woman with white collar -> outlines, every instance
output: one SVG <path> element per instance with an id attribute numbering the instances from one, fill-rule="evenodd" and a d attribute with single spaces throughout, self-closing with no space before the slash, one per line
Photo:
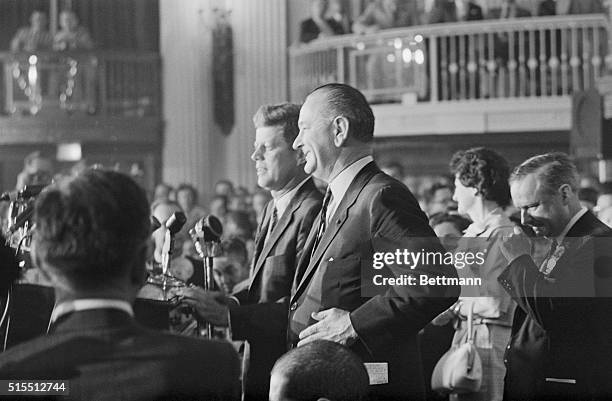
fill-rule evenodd
<path id="1" fill-rule="evenodd" d="M 482 255 L 472 263 L 459 263 L 461 258 L 454 258 L 459 277 L 470 278 L 479 277 L 482 285 L 474 286 L 463 286 L 459 300 L 453 307 L 434 320 L 433 324 L 445 324 L 451 318 L 456 329 L 452 345 L 458 345 L 466 342 L 467 332 L 466 319 L 469 309 L 473 307 L 475 345 L 482 361 L 483 373 L 482 385 L 478 392 L 466 394 L 451 394 L 451 400 L 502 400 L 505 371 L 504 358 L 504 351 L 509 341 L 515 304 L 497 281 L 498 276 L 508 263 L 500 252 L 499 245 L 503 237 L 513 233 L 515 226 L 504 213 L 504 208 L 511 203 L 510 191 L 508 182 L 509 168 L 505 159 L 494 151 L 481 147 L 455 153 L 450 164 L 451 171 L 455 176 L 455 191 L 453 199 L 458 202 L 458 212 L 469 216 L 473 222 L 466 230 L 455 252 L 455 257 L 461 252 Z"/>

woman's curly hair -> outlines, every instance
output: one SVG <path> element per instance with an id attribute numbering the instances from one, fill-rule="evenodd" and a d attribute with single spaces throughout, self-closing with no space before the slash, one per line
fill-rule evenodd
<path id="1" fill-rule="evenodd" d="M 478 193 L 486 200 L 494 201 L 500 206 L 505 207 L 509 205 L 511 201 L 509 182 L 508 183 L 510 172 L 507 161 L 495 151 L 483 147 L 479 147 L 457 152 L 453 155 L 450 164 L 450 170 L 459 180 L 464 186 L 477 189 Z"/>

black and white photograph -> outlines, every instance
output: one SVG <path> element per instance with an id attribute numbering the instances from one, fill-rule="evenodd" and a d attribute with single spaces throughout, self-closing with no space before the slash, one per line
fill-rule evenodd
<path id="1" fill-rule="evenodd" d="M 115 401 L 183 400 L 278 401 L 612 401 L 612 0 L 0 0 L 0 399 Z"/>

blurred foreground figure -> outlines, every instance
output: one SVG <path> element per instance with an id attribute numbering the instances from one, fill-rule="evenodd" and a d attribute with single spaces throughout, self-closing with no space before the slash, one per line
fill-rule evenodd
<path id="1" fill-rule="evenodd" d="M 144 191 L 128 176 L 113 171 L 89 170 L 78 176 L 61 182 L 49 188 L 37 198 L 34 220 L 37 228 L 32 240 L 32 258 L 55 288 L 56 305 L 52 314 L 48 334 L 15 347 L 0 355 L 0 379 L 49 379 L 70 381 L 69 399 L 86 400 L 217 399 L 237 399 L 239 370 L 237 357 L 230 345 L 180 337 L 148 330 L 138 325 L 133 318 L 132 304 L 146 276 L 145 263 L 150 233 L 149 209 Z"/>
<path id="2" fill-rule="evenodd" d="M 368 374 L 361 361 L 358 357 L 345 347 L 329 341 L 315 341 L 305 346 L 292 350 L 281 357 L 275 364 L 271 374 L 270 393 L 269 401 L 309 401 L 313 400 L 346 401 L 360 401 L 364 399 L 368 389 Z"/>

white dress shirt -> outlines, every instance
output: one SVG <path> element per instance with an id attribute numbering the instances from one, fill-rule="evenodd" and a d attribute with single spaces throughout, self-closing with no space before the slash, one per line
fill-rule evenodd
<path id="1" fill-rule="evenodd" d="M 328 222 L 334 214 L 338 206 L 345 195 L 350 185 L 361 170 L 368 164 L 374 160 L 372 156 L 368 155 L 354 162 L 339 173 L 336 177 L 332 179 L 329 185 L 332 194 L 332 198 L 327 208 L 326 220 Z"/>
<path id="2" fill-rule="evenodd" d="M 60 317 L 69 313 L 79 311 L 99 309 L 114 309 L 121 310 L 127 313 L 131 316 L 134 316 L 132 306 L 126 301 L 115 299 L 95 299 L 79 299 L 62 302 L 54 307 L 51 317 L 50 322 L 51 323 L 55 322 Z"/>
<path id="3" fill-rule="evenodd" d="M 273 204 L 277 211 L 277 215 L 279 219 L 281 218 L 292 200 L 294 198 L 298 191 L 306 182 L 310 177 L 309 176 L 292 189 L 281 196 L 277 198 L 273 198 Z"/>

